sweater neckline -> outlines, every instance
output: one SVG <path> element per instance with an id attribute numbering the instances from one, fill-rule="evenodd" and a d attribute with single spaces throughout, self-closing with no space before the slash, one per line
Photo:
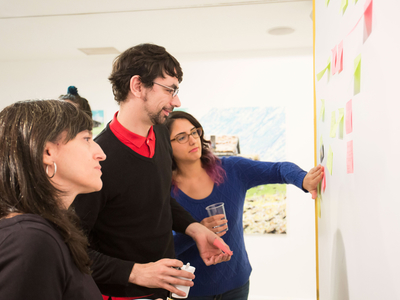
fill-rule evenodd
<path id="1" fill-rule="evenodd" d="M 213 198 L 214 195 L 216 190 L 215 186 L 215 182 L 214 184 L 211 193 L 206 197 L 202 199 L 195 199 L 189 196 L 180 189 L 178 187 L 178 193 L 189 201 L 195 203 L 203 203 L 212 198 Z"/>
<path id="2" fill-rule="evenodd" d="M 110 121 L 107 125 L 107 129 L 111 135 L 124 149 L 126 151 L 131 155 L 132 155 L 143 160 L 150 162 L 154 162 L 158 151 L 157 151 L 160 146 L 158 145 L 159 141 L 160 138 L 157 139 L 157 128 L 156 130 L 154 125 L 153 127 L 154 133 L 156 140 L 155 139 L 155 144 L 154 155 L 151 157 L 147 157 L 140 154 L 135 151 L 128 146 L 126 145 L 120 140 L 117 137 L 112 131 L 110 127 L 110 123 L 112 123 Z"/>

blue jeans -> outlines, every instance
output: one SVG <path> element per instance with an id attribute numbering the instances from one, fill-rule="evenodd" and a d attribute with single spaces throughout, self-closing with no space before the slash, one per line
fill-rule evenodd
<path id="1" fill-rule="evenodd" d="M 234 289 L 233 289 L 222 294 L 216 295 L 206 296 L 190 297 L 190 294 L 187 300 L 246 300 L 248 299 L 249 289 L 249 281 L 247 281 L 244 285 L 238 288 Z"/>

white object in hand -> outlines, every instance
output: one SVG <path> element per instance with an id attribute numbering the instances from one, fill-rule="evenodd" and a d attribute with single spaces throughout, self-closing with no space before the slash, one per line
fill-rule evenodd
<path id="1" fill-rule="evenodd" d="M 186 296 L 180 296 L 174 293 L 172 293 L 172 297 L 174 298 L 181 299 L 186 299 L 189 293 L 190 287 L 191 286 L 175 285 L 174 285 L 176 288 L 186 293 Z M 194 274 L 195 270 L 195 267 L 191 266 L 190 267 L 190 263 L 188 263 L 182 267 L 181 270 L 184 270 Z M 185 280 L 190 280 L 190 281 L 192 280 L 187 278 L 181 277 L 176 277 Z"/>

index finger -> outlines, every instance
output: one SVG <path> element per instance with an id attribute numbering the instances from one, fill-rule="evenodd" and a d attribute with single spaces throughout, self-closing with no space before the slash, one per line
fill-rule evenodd
<path id="1" fill-rule="evenodd" d="M 183 262 L 179 260 L 175 259 L 171 259 L 165 258 L 166 259 L 162 259 L 158 261 L 168 267 L 177 268 L 181 268 L 183 266 Z"/>
<path id="2" fill-rule="evenodd" d="M 213 245 L 220 249 L 221 250 L 225 253 L 230 254 L 228 255 L 233 255 L 233 252 L 230 250 L 229 249 L 225 243 L 221 242 L 221 240 L 217 238 L 216 238 L 213 243 Z"/>

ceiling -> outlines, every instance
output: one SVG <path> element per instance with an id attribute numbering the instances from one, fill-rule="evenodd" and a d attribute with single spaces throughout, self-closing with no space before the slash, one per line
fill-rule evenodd
<path id="1" fill-rule="evenodd" d="M 55 59 L 73 59 L 87 56 L 78 48 L 115 47 L 119 52 L 139 43 L 149 42 L 165 46 L 170 53 L 177 54 L 207 53 L 271 50 L 275 49 L 312 48 L 312 21 L 310 15 L 312 11 L 312 0 L 262 0 L 258 1 L 236 0 L 75 0 L 0 0 L 0 61 Z M 295 31 L 288 35 L 274 36 L 267 33 L 270 28 L 291 26 Z"/>

